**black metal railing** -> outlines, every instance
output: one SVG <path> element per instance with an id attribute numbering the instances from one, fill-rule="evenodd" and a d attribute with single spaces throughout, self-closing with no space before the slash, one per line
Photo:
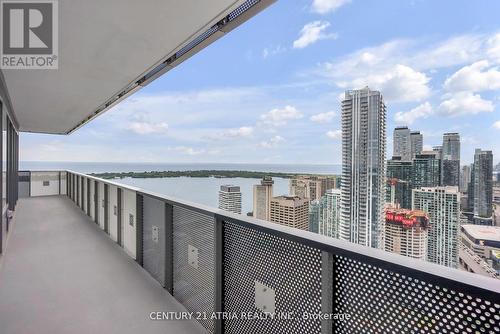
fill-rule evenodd
<path id="1" fill-rule="evenodd" d="M 424 333 L 496 333 L 500 332 L 500 281 L 490 278 L 422 261 L 284 226 L 176 199 L 137 188 L 67 170 L 64 174 L 64 192 L 88 215 L 181 303 L 197 316 L 198 320 L 208 331 L 216 333 Z"/>

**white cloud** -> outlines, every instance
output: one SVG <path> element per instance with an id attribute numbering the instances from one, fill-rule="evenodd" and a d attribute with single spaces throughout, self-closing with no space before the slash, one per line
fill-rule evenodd
<path id="1" fill-rule="evenodd" d="M 245 126 L 243 127 L 232 129 L 227 130 L 223 135 L 230 138 L 247 137 L 253 134 L 253 127 Z"/>
<path id="2" fill-rule="evenodd" d="M 329 111 L 331 112 L 326 112 L 313 115 L 310 118 L 311 121 L 318 123 L 327 123 L 332 121 L 336 115 L 337 114 L 333 111 Z"/>
<path id="3" fill-rule="evenodd" d="M 168 150 L 172 150 L 175 151 L 188 155 L 192 156 L 205 154 L 209 154 L 211 155 L 220 153 L 220 151 L 219 150 L 215 150 L 197 149 L 192 147 L 180 146 L 176 146 L 178 147 L 168 148 Z"/>
<path id="4" fill-rule="evenodd" d="M 330 25 L 330 23 L 325 21 L 315 21 L 307 24 L 302 28 L 299 34 L 299 38 L 293 42 L 293 48 L 297 49 L 304 48 L 320 40 L 329 39 L 336 39 L 338 34 L 332 33 L 326 33 L 325 31 Z"/>
<path id="5" fill-rule="evenodd" d="M 395 119 L 396 123 L 401 124 L 411 125 L 415 120 L 423 118 L 427 118 L 434 113 L 433 109 L 429 102 L 426 102 L 406 112 L 397 112 L 395 115 Z"/>
<path id="6" fill-rule="evenodd" d="M 342 130 L 331 130 L 326 133 L 327 137 L 329 137 L 331 139 L 337 140 L 342 138 Z"/>
<path id="7" fill-rule="evenodd" d="M 351 0 L 313 0 L 312 7 L 312 11 L 321 14 L 326 14 L 334 11 L 342 6 L 351 2 Z"/>
<path id="8" fill-rule="evenodd" d="M 134 121 L 129 123 L 128 128 L 130 130 L 137 134 L 143 135 L 152 134 L 162 134 L 167 132 L 168 128 L 168 124 L 164 122 L 156 123 L 144 121 Z"/>
<path id="9" fill-rule="evenodd" d="M 260 120 L 265 124 L 273 126 L 281 126 L 286 125 L 288 121 L 302 118 L 303 116 L 295 107 L 288 105 L 281 109 L 277 108 L 270 111 L 260 116 Z"/>
<path id="10" fill-rule="evenodd" d="M 260 146 L 264 148 L 273 148 L 277 146 L 279 144 L 285 141 L 286 140 L 282 137 L 278 135 L 276 135 L 269 139 L 270 140 L 260 142 Z"/>
<path id="11" fill-rule="evenodd" d="M 423 147 L 423 149 L 421 150 L 426 151 L 432 151 L 433 149 L 432 145 L 424 144 Z"/>
<path id="12" fill-rule="evenodd" d="M 464 67 L 459 70 L 446 80 L 444 86 L 448 91 L 465 91 L 478 92 L 486 90 L 500 89 L 500 72 L 498 67 L 489 67 L 489 63 L 487 60 L 483 60 Z"/>
<path id="13" fill-rule="evenodd" d="M 491 101 L 485 100 L 478 94 L 474 94 L 470 92 L 461 92 L 449 96 L 439 105 L 438 109 L 440 113 L 449 116 L 458 116 L 470 114 L 477 114 L 483 112 L 492 112 L 494 109 L 493 103 Z"/>
<path id="14" fill-rule="evenodd" d="M 429 75 L 440 69 L 469 64 L 486 59 L 492 64 L 500 63 L 500 34 L 467 34 L 457 36 L 444 40 L 433 42 L 425 39 L 413 40 L 395 39 L 376 46 L 363 48 L 351 53 L 328 62 L 320 64 L 314 74 L 330 79 L 341 88 L 346 89 L 361 88 L 368 85 L 373 89 L 378 89 L 382 91 L 386 100 L 391 101 L 420 101 L 428 97 L 431 92 L 429 85 L 430 79 Z"/>
<path id="15" fill-rule="evenodd" d="M 488 47 L 487 54 L 489 58 L 497 63 L 500 63 L 500 33 L 497 33 L 497 34 L 488 39 L 487 43 Z"/>
<path id="16" fill-rule="evenodd" d="M 430 89 L 427 84 L 431 80 L 426 74 L 417 71 L 407 66 L 399 64 L 383 72 L 355 78 L 349 82 L 340 82 L 339 85 L 344 88 L 361 88 L 367 86 L 374 90 L 380 90 L 387 101 L 419 101 L 426 98 L 430 95 Z"/>
<path id="17" fill-rule="evenodd" d="M 497 121 L 493 123 L 493 127 L 497 129 L 500 129 L 500 120 L 498 121 Z"/>
<path id="18" fill-rule="evenodd" d="M 282 53 L 286 51 L 286 48 L 285 48 L 280 45 L 278 45 L 274 47 L 264 48 L 262 52 L 262 58 L 267 59 L 268 57 L 276 55 Z"/>
<path id="19" fill-rule="evenodd" d="M 211 129 L 210 132 L 201 136 L 204 139 L 213 140 L 215 141 L 220 140 L 231 139 L 246 138 L 251 136 L 254 132 L 254 128 L 250 126 L 242 126 L 244 127 L 235 128 L 224 130 L 219 130 Z"/>

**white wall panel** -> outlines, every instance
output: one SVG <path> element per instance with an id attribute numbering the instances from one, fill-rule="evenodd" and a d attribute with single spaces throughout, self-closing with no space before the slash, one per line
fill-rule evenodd
<path id="1" fill-rule="evenodd" d="M 66 179 L 67 173 L 65 172 L 61 172 L 61 181 L 60 192 L 62 195 L 66 195 L 67 193 L 67 183 Z"/>
<path id="2" fill-rule="evenodd" d="M 82 205 L 82 209 L 86 214 L 87 212 L 87 178 L 85 177 L 82 178 L 83 185 L 82 186 L 83 191 L 82 196 L 82 202 L 81 200 Z"/>
<path id="3" fill-rule="evenodd" d="M 38 196 L 59 195 L 59 172 L 31 172 L 31 179 L 30 183 L 31 191 L 31 196 L 33 197 Z"/>
<path id="4" fill-rule="evenodd" d="M 104 231 L 104 212 L 105 214 L 104 207 L 104 184 L 100 182 L 99 183 L 99 204 L 98 202 L 99 208 L 99 225 Z"/>
<path id="5" fill-rule="evenodd" d="M 117 241 L 118 240 L 117 235 L 117 225 L 118 227 L 117 220 L 118 216 L 117 197 L 117 188 L 118 187 L 109 185 L 108 188 L 109 194 L 108 198 L 109 226 L 109 234 L 111 238 L 115 241 Z"/>
<path id="6" fill-rule="evenodd" d="M 91 180 L 90 185 L 90 217 L 91 217 L 94 222 L 95 220 L 95 181 L 93 180 Z"/>
<path id="7" fill-rule="evenodd" d="M 133 191 L 123 189 L 122 196 L 122 211 L 123 241 L 123 246 L 125 250 L 132 258 L 136 259 L 136 193 Z"/>

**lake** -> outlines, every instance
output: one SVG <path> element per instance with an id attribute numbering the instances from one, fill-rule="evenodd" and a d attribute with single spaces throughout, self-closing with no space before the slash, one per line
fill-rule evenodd
<path id="1" fill-rule="evenodd" d="M 167 171 L 204 170 L 235 170 L 298 173 L 333 174 L 340 174 L 340 165 L 304 165 L 266 164 L 229 164 L 213 163 L 203 164 L 187 163 L 183 164 L 151 163 L 113 163 L 59 162 L 42 162 L 20 161 L 20 170 L 51 170 L 67 169 L 82 173 L 117 172 Z M 242 194 L 242 213 L 252 212 L 253 190 L 253 184 L 260 184 L 260 179 L 248 178 L 209 178 L 178 177 L 174 178 L 152 178 L 148 179 L 134 178 L 126 178 L 115 180 L 117 182 L 185 200 L 218 208 L 218 192 L 221 185 L 230 184 L 240 186 Z M 288 194 L 288 179 L 280 178 L 273 178 L 275 181 L 273 191 L 275 196 Z"/>

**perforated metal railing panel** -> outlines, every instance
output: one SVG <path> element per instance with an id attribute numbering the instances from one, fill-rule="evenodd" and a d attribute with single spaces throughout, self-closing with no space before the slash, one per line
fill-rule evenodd
<path id="1" fill-rule="evenodd" d="M 206 312 L 207 319 L 199 319 L 200 323 L 210 332 L 214 332 L 215 328 L 215 322 L 209 318 L 215 310 L 215 221 L 214 217 L 178 206 L 173 206 L 173 264 L 174 270 L 173 295 L 180 302 L 190 311 L 195 312 Z"/>
<path id="2" fill-rule="evenodd" d="M 225 333 L 313 333 L 321 333 L 321 322 L 317 320 L 306 320 L 300 319 L 304 312 L 311 314 L 319 314 L 322 310 L 322 255 L 320 250 L 292 241 L 229 222 L 225 222 L 224 231 L 224 301 L 225 311 L 236 314 L 238 319 L 225 320 Z M 294 314 L 294 319 L 257 319 L 249 320 L 241 319 L 240 314 L 250 312 L 263 312 L 256 307 L 256 281 L 258 287 L 262 285 L 274 290 L 275 302 L 275 315 L 290 312 Z"/>
<path id="3" fill-rule="evenodd" d="M 228 217 L 219 213 L 210 214 L 197 207 L 168 201 L 168 205 L 173 205 L 173 296 L 190 311 L 206 313 L 209 318 L 218 306 L 228 314 L 238 314 L 240 319 L 225 319 L 222 323 L 224 333 L 466 333 L 500 333 L 500 298 L 494 280 L 475 283 L 469 274 L 457 271 L 457 279 L 449 279 L 450 271 L 443 275 L 425 263 L 414 266 L 410 260 L 403 266 L 387 258 L 354 253 L 350 246 L 334 245 L 311 239 L 304 233 L 287 233 L 247 221 Z M 290 312 L 295 315 L 295 320 L 241 319 L 241 313 L 260 313 L 264 310 L 278 314 Z M 139 264 L 142 259 L 142 195 L 137 195 L 137 249 Z M 309 314 L 328 313 L 350 315 L 342 321 L 302 320 L 299 316 L 305 312 Z M 210 319 L 200 319 L 201 324 L 212 333 L 219 324 Z M 73 178 L 74 201 L 78 202 L 77 179 Z M 222 298 L 222 304 L 216 295 L 216 291 Z M 216 260 L 216 254 L 224 255 Z"/>
<path id="4" fill-rule="evenodd" d="M 336 293 L 334 312 L 349 314 L 351 319 L 337 322 L 335 332 L 342 333 L 500 333 L 500 303 L 499 299 L 485 300 L 471 296 L 467 291 L 457 291 L 441 286 L 436 282 L 427 282 L 344 257 L 335 256 L 335 289 Z M 491 298 L 496 298 L 494 293 Z"/>

